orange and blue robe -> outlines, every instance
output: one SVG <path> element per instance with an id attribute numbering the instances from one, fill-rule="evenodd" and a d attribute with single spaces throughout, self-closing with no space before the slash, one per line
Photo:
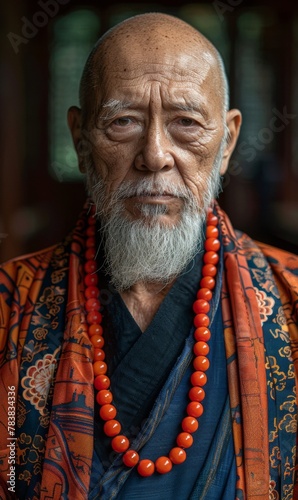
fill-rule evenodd
<path id="1" fill-rule="evenodd" d="M 61 243 L 46 250 L 8 261 L 0 271 L 0 498 L 39 499 L 73 498 L 78 500 L 100 498 L 104 489 L 96 490 L 95 461 L 103 468 L 97 482 L 109 486 L 101 498 L 109 498 L 117 485 L 118 498 L 131 487 L 138 488 L 133 472 L 118 464 L 100 444 L 99 424 L 95 414 L 92 361 L 92 349 L 87 333 L 84 308 L 83 260 L 88 207 L 87 203 L 72 233 Z M 216 431 L 212 434 L 207 458 L 188 480 L 192 485 L 188 498 L 216 498 L 217 481 L 214 470 L 223 475 L 222 463 L 231 463 L 230 473 L 225 469 L 227 488 L 234 482 L 235 499 L 292 500 L 298 497 L 298 487 L 295 473 L 296 463 L 297 410 L 296 391 L 298 331 L 298 257 L 294 255 L 251 240 L 248 236 L 233 229 L 225 213 L 215 203 L 215 209 L 220 219 L 220 234 L 222 245 L 220 296 L 213 306 L 215 335 L 223 334 L 218 340 L 225 349 L 225 360 L 221 356 L 211 365 L 209 378 L 211 406 L 216 365 L 223 367 L 222 383 L 226 385 L 227 397 L 222 397 Z M 129 429 L 135 429 L 134 438 L 141 450 L 152 454 L 156 448 L 155 438 L 163 446 L 160 435 L 171 448 L 172 431 L 168 433 L 164 430 L 181 422 L 181 404 L 187 392 L 187 372 L 191 365 L 191 338 L 186 335 L 162 383 L 154 395 L 154 404 L 146 409 L 147 417 L 140 415 L 141 425 L 128 423 Z M 15 387 L 15 430 L 8 429 L 8 392 Z M 8 476 L 13 455 L 6 444 L 15 442 L 15 462 L 16 488 L 9 489 Z M 200 452 L 200 433 L 205 434 L 210 411 L 206 402 L 205 418 L 195 436 L 194 453 Z M 102 305 L 114 293 L 107 282 L 101 297 Z M 174 481 L 175 468 L 181 481 L 182 465 L 176 466 L 165 481 Z M 160 489 L 165 476 L 157 476 L 154 480 Z M 169 451 L 157 450 L 159 456 Z M 151 478 L 144 481 L 148 489 Z M 195 469 L 195 454 L 191 469 Z M 119 363 L 120 369 L 125 357 Z"/>

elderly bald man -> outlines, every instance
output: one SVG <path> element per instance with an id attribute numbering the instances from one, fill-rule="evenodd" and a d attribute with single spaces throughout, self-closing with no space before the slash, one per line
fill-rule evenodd
<path id="1" fill-rule="evenodd" d="M 297 314 L 297 256 L 253 241 L 247 235 L 235 230 L 215 199 L 239 134 L 242 117 L 238 109 L 229 109 L 227 80 L 220 54 L 204 36 L 180 19 L 155 12 L 128 18 L 107 32 L 96 44 L 87 61 L 82 76 L 80 93 L 81 109 L 72 106 L 67 116 L 81 170 L 86 174 L 87 202 L 72 233 L 61 243 L 43 251 L 4 263 L 1 272 L 1 470 L 1 498 L 36 499 L 197 499 L 220 500 L 243 499 L 295 499 L 296 402 Z"/>

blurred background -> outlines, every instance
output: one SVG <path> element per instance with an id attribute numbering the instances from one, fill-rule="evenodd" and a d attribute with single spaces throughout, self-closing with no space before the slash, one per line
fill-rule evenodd
<path id="1" fill-rule="evenodd" d="M 175 15 L 191 24 L 205 34 L 216 46 L 224 59 L 230 84 L 231 106 L 240 108 L 243 114 L 243 124 L 240 139 L 224 181 L 224 189 L 219 198 L 220 203 L 231 219 L 234 226 L 247 232 L 254 238 L 297 253 L 298 247 L 298 6 L 289 0 L 254 1 L 238 0 L 183 2 L 177 0 L 153 2 L 140 2 L 57 0 L 11 0 L 7 2 L 2 0 L 0 22 L 1 37 L 0 138 L 0 261 L 49 246 L 65 236 L 72 228 L 85 200 L 84 180 L 78 171 L 76 158 L 66 120 L 68 106 L 78 103 L 78 85 L 84 63 L 91 48 L 99 36 L 109 28 L 129 16 L 145 12 L 159 11 Z"/>

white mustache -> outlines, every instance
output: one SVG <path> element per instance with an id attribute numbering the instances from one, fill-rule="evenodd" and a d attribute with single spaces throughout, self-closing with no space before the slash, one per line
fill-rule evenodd
<path id="1" fill-rule="evenodd" d="M 185 186 L 180 186 L 172 182 L 166 181 L 154 181 L 145 179 L 137 183 L 130 181 L 121 184 L 117 190 L 114 194 L 118 200 L 120 200 L 137 196 L 172 196 L 180 198 L 187 199 L 193 196 L 189 189 Z"/>

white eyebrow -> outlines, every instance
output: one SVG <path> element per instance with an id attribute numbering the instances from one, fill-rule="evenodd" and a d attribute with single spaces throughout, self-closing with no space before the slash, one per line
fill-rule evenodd
<path id="1" fill-rule="evenodd" d="M 200 103 L 196 104 L 176 103 L 174 107 L 182 111 L 189 112 L 197 112 L 201 113 L 204 118 L 207 119 L 209 118 L 208 110 Z"/>
<path id="2" fill-rule="evenodd" d="M 101 108 L 103 112 L 100 114 L 99 119 L 106 120 L 108 120 L 114 117 L 118 112 L 128 108 L 131 106 L 131 102 L 126 102 L 114 99 L 110 99 L 110 100 L 106 102 L 101 105 Z"/>
<path id="3" fill-rule="evenodd" d="M 131 108 L 132 103 L 127 101 L 122 101 L 115 99 L 111 99 L 106 102 L 104 102 L 101 106 L 102 113 L 99 115 L 99 119 L 104 121 L 109 120 L 115 117 L 120 111 Z M 182 111 L 189 112 L 197 112 L 201 113 L 203 117 L 207 120 L 209 117 L 208 110 L 200 103 L 188 104 L 184 102 L 182 103 L 177 102 L 172 107 Z"/>

